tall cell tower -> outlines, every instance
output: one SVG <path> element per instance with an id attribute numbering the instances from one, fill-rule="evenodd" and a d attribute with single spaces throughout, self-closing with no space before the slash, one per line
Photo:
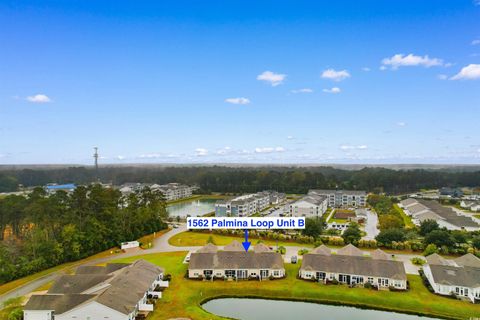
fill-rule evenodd
<path id="1" fill-rule="evenodd" d="M 98 151 L 98 147 L 94 147 L 94 154 L 93 156 L 94 158 L 95 172 L 97 182 L 99 180 L 98 169 L 98 156 L 99 158 Z"/>

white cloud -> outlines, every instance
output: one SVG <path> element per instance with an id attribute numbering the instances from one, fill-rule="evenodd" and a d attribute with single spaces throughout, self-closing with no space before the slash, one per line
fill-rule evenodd
<path id="1" fill-rule="evenodd" d="M 312 93 L 313 91 L 313 89 L 307 88 L 303 88 L 301 89 L 291 90 L 291 92 L 295 94 L 300 93 Z"/>
<path id="2" fill-rule="evenodd" d="M 264 71 L 264 72 L 259 75 L 258 75 L 256 79 L 261 81 L 265 81 L 269 83 L 273 86 L 281 85 L 287 76 L 286 74 L 280 74 L 269 71 Z"/>
<path id="3" fill-rule="evenodd" d="M 139 157 L 139 158 L 144 159 L 154 159 L 161 158 L 162 156 L 161 154 L 155 153 L 150 153 L 146 154 L 141 154 Z"/>
<path id="4" fill-rule="evenodd" d="M 326 93 L 337 94 L 341 92 L 341 89 L 337 87 L 334 87 L 330 89 L 323 89 L 322 91 Z"/>
<path id="5" fill-rule="evenodd" d="M 436 77 L 440 80 L 447 80 L 448 78 L 448 76 L 444 74 L 440 74 Z"/>
<path id="6" fill-rule="evenodd" d="M 382 71 L 386 70 L 388 68 L 386 66 L 382 65 L 382 67 L 381 65 L 379 69 Z"/>
<path id="7" fill-rule="evenodd" d="M 467 66 L 462 68 L 460 72 L 454 76 L 449 79 L 452 80 L 471 80 L 480 79 L 480 64 L 471 64 Z"/>
<path id="8" fill-rule="evenodd" d="M 255 153 L 269 153 L 280 152 L 284 152 L 285 150 L 285 148 L 281 147 L 258 147 L 256 148 L 255 149 Z"/>
<path id="9" fill-rule="evenodd" d="M 125 160 L 126 158 L 126 157 L 122 155 L 118 155 L 116 158 L 116 159 L 122 161 L 120 160 Z"/>
<path id="10" fill-rule="evenodd" d="M 480 39 L 476 39 L 472 41 L 471 44 L 472 45 L 480 45 Z"/>
<path id="11" fill-rule="evenodd" d="M 341 144 L 340 149 L 344 151 L 355 150 L 364 150 L 368 149 L 368 146 L 366 145 L 342 145 Z"/>
<path id="12" fill-rule="evenodd" d="M 421 56 L 411 54 L 407 55 L 401 54 L 396 54 L 389 58 L 384 58 L 382 61 L 383 66 L 390 67 L 394 70 L 398 69 L 399 67 L 410 66 L 421 66 L 426 67 L 441 66 L 445 65 L 442 59 L 435 58 L 431 58 L 427 55 Z"/>
<path id="13" fill-rule="evenodd" d="M 372 70 L 368 67 L 364 67 L 363 66 L 362 71 L 368 72 Z"/>
<path id="14" fill-rule="evenodd" d="M 242 97 L 238 97 L 236 98 L 229 98 L 225 99 L 225 102 L 233 104 L 236 104 L 245 105 L 250 103 L 250 100 L 247 98 Z"/>
<path id="15" fill-rule="evenodd" d="M 196 148 L 195 151 L 195 155 L 201 157 L 199 156 L 204 156 L 208 155 L 208 150 L 204 148 Z"/>
<path id="16" fill-rule="evenodd" d="M 287 137 L 288 140 L 292 140 L 295 138 L 291 135 L 290 135 L 288 136 Z"/>
<path id="17" fill-rule="evenodd" d="M 219 155 L 225 155 L 231 152 L 232 151 L 231 147 L 227 146 L 223 148 L 216 151 L 216 154 Z"/>
<path id="18" fill-rule="evenodd" d="M 26 99 L 26 100 L 33 103 L 46 103 L 51 102 L 51 100 L 47 95 L 43 94 L 35 94 L 37 95 L 29 96 Z"/>
<path id="19" fill-rule="evenodd" d="M 403 127 L 406 126 L 406 123 L 401 121 L 399 122 L 397 122 L 397 126 Z"/>
<path id="20" fill-rule="evenodd" d="M 328 69 L 324 71 L 323 71 L 321 76 L 322 78 L 331 80 L 336 81 L 341 81 L 347 78 L 349 78 L 351 77 L 350 73 L 346 70 L 343 70 L 337 71 L 333 69 Z"/>

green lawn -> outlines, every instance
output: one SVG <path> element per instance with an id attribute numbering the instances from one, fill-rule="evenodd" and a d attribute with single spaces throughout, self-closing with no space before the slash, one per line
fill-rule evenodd
<path id="1" fill-rule="evenodd" d="M 407 215 L 406 215 L 402 208 L 400 208 L 397 204 L 393 204 L 394 208 L 401 216 L 403 220 L 406 227 L 409 228 L 414 228 L 415 226 L 411 219 L 412 218 Z"/>
<path id="2" fill-rule="evenodd" d="M 222 235 L 211 233 L 205 233 L 188 231 L 177 234 L 169 239 L 169 244 L 176 246 L 202 246 L 206 244 L 209 237 L 212 236 L 213 240 L 216 245 L 223 246 L 228 244 L 235 240 L 239 241 L 243 241 L 243 236 L 232 236 Z M 287 241 L 278 241 L 278 246 L 298 246 L 313 247 L 313 244 L 304 244 L 295 242 Z M 273 246 L 277 246 L 277 241 L 273 240 L 263 240 L 262 238 L 262 242 L 268 245 Z M 254 237 L 251 234 L 249 238 L 252 244 L 256 244 L 259 239 Z"/>
<path id="3" fill-rule="evenodd" d="M 172 280 L 169 287 L 164 292 L 162 299 L 158 301 L 155 311 L 148 319 L 157 320 L 183 317 L 197 320 L 224 319 L 204 311 L 201 307 L 201 302 L 217 297 L 254 297 L 276 299 L 283 299 L 347 305 L 420 314 L 453 319 L 466 319 L 480 315 L 480 306 L 435 295 L 429 292 L 423 285 L 419 276 L 408 276 L 411 288 L 409 292 L 378 291 L 360 288 L 349 288 L 345 286 L 325 285 L 296 279 L 300 265 L 286 264 L 287 278 L 279 280 L 261 282 L 257 281 L 224 282 L 218 280 L 214 282 L 191 280 L 185 278 L 187 266 L 181 262 L 187 252 L 174 252 L 145 255 L 142 258 L 165 268 L 166 272 L 172 274 Z M 137 257 L 119 260 L 117 262 L 131 262 L 139 258 Z"/>

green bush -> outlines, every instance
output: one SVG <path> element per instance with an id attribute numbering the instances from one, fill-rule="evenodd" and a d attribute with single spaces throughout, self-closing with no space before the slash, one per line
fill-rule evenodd
<path id="1" fill-rule="evenodd" d="M 427 262 L 423 259 L 418 257 L 413 257 L 411 260 L 411 262 L 415 265 L 421 266 L 425 264 Z"/>

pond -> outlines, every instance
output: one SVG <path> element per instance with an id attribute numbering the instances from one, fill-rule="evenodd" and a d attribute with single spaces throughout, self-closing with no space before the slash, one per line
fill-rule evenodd
<path id="1" fill-rule="evenodd" d="M 312 303 L 289 301 L 259 299 L 229 298 L 223 298 L 208 301 L 201 306 L 209 312 L 220 316 L 243 320 L 284 320 L 291 319 L 314 320 L 324 319 L 333 320 L 368 320 L 427 320 L 435 318 L 430 318 L 391 312 L 373 310 L 342 306 L 328 305 Z"/>
<path id="2" fill-rule="evenodd" d="M 170 217 L 178 217 L 176 216 L 185 217 L 188 215 L 193 216 L 201 216 L 208 213 L 215 211 L 214 205 L 217 200 L 215 199 L 202 199 L 198 200 L 194 200 L 166 206 Z"/>

